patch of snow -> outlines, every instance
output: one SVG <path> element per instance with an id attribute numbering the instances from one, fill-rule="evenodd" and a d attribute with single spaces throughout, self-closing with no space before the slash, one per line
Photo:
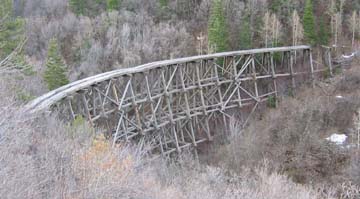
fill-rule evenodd
<path id="1" fill-rule="evenodd" d="M 343 58 L 347 59 L 351 58 L 355 56 L 355 53 L 350 54 L 352 55 L 342 55 Z"/>
<path id="2" fill-rule="evenodd" d="M 325 139 L 327 140 L 336 144 L 336 145 L 340 145 L 344 144 L 344 143 L 346 140 L 348 136 L 344 134 L 335 134 L 337 133 L 333 134 L 329 137 Z"/>
<path id="3" fill-rule="evenodd" d="M 340 95 L 337 95 L 336 98 L 339 99 L 343 99 L 344 97 Z"/>

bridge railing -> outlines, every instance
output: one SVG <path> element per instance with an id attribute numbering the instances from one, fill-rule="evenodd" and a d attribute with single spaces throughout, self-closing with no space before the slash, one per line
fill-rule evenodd
<path id="1" fill-rule="evenodd" d="M 73 120 L 78 117 L 85 117 L 91 125 L 105 128 L 114 139 L 114 144 L 121 140 L 129 141 L 134 140 L 150 143 L 152 153 L 168 154 L 175 151 L 179 152 L 184 148 L 196 145 L 213 139 L 213 127 L 220 117 L 225 124 L 228 119 L 225 111 L 232 109 L 241 109 L 246 106 L 256 107 L 260 103 L 266 101 L 270 95 L 276 99 L 281 90 L 288 89 L 294 89 L 305 80 L 313 80 L 316 73 L 324 70 L 314 68 L 310 46 L 296 46 L 228 52 L 155 62 L 132 68 L 119 69 L 77 81 L 50 92 L 34 100 L 26 106 L 27 110 L 33 112 L 53 108 L 57 109 L 63 117 L 69 120 Z"/>

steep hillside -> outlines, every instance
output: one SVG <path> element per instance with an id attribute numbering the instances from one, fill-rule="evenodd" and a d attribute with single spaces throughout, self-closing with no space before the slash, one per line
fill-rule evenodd
<path id="1" fill-rule="evenodd" d="M 233 128 L 234 136 L 229 143 L 217 149 L 214 156 L 210 156 L 209 162 L 239 172 L 243 171 L 243 167 L 253 167 L 265 159 L 269 161 L 274 169 L 289 176 L 294 181 L 302 184 L 323 185 L 332 186 L 341 190 L 347 184 L 360 185 L 359 176 L 358 157 L 359 138 L 360 78 L 360 71 L 358 65 L 354 65 L 351 69 L 345 70 L 333 78 L 317 82 L 315 88 L 304 88 L 293 97 L 284 97 L 277 109 L 270 109 L 256 115 L 250 125 L 243 130 Z M 334 134 L 346 137 L 345 141 L 336 142 L 329 139 Z"/>

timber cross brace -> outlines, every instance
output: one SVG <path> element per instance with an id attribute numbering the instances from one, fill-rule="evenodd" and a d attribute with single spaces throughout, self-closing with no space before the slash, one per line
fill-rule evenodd
<path id="1" fill-rule="evenodd" d="M 310 46 L 294 46 L 229 52 L 183 58 L 151 63 L 131 68 L 126 68 L 108 72 L 74 82 L 50 92 L 30 102 L 25 108 L 30 112 L 34 112 L 49 109 L 57 109 L 63 117 L 69 120 L 74 120 L 78 115 L 87 119 L 91 125 L 108 129 L 112 136 L 114 142 L 135 140 L 149 143 L 152 153 L 165 155 L 174 152 L 178 152 L 187 147 L 195 147 L 200 143 L 212 140 L 213 133 L 211 127 L 214 119 L 221 118 L 225 124 L 229 116 L 224 112 L 230 109 L 240 109 L 246 106 L 256 107 L 259 103 L 266 101 L 270 96 L 276 97 L 283 86 L 293 89 L 300 83 L 306 80 L 314 80 L 315 73 L 327 70 L 314 67 Z"/>

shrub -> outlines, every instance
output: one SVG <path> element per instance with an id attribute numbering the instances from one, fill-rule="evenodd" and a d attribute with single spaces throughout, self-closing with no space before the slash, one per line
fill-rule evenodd
<path id="1" fill-rule="evenodd" d="M 277 100 L 275 96 L 269 96 L 267 102 L 267 106 L 271 108 L 276 108 Z"/>

